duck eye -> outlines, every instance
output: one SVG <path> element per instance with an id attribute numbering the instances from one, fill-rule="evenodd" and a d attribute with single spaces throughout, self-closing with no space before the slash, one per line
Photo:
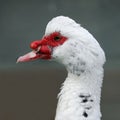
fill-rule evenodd
<path id="1" fill-rule="evenodd" d="M 55 36 L 54 39 L 55 41 L 59 41 L 60 40 L 60 36 Z"/>

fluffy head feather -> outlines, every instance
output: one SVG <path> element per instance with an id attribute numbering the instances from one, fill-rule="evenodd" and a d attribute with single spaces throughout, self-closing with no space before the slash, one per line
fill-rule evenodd
<path id="1" fill-rule="evenodd" d="M 68 35 L 69 31 L 68 30 L 72 31 L 78 29 L 80 26 L 80 24 L 78 24 L 73 20 L 68 17 L 63 16 L 60 16 L 53 18 L 47 25 L 45 32 L 45 35 L 47 35 L 56 31 L 58 32 L 65 33 L 63 34 L 67 33 Z M 69 35 L 68 37 L 70 37 Z"/>

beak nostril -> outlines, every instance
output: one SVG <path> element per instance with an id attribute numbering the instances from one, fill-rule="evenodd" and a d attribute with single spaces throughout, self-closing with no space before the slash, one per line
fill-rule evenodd
<path id="1" fill-rule="evenodd" d="M 36 51 L 36 54 L 40 54 L 41 52 L 40 53 L 41 46 L 40 46 L 36 49 L 35 53 Z"/>

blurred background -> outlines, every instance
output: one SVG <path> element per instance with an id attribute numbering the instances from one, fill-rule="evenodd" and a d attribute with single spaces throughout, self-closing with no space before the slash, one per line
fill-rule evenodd
<path id="1" fill-rule="evenodd" d="M 118 0 L 54 0 L 0 0 L 0 120 L 52 120 L 54 119 L 57 101 L 57 94 L 62 83 L 67 75 L 67 73 L 64 67 L 58 63 L 45 61 L 40 60 L 27 63 L 16 64 L 16 60 L 19 56 L 24 54 L 30 51 L 29 44 L 32 40 L 40 39 L 44 34 L 45 27 L 49 20 L 54 17 L 59 15 L 63 15 L 68 16 L 72 18 L 78 22 L 92 33 L 99 42 L 104 50 L 106 54 L 107 61 L 105 65 L 105 74 L 102 92 L 102 97 L 101 108 L 103 116 L 101 120 L 120 120 L 120 56 L 120 1 Z"/>

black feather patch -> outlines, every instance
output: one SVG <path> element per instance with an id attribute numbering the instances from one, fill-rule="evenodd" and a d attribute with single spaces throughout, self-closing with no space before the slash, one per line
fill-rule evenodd
<path id="1" fill-rule="evenodd" d="M 88 117 L 88 115 L 85 111 L 83 114 L 84 117 Z"/>

